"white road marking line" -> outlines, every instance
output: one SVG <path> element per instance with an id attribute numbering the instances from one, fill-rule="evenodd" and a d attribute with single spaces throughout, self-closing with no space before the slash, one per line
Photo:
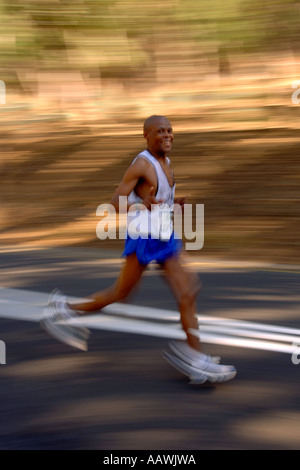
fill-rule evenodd
<path id="1" fill-rule="evenodd" d="M 185 334 L 179 325 L 169 324 L 171 325 L 164 325 L 146 321 L 113 318 L 105 315 L 96 315 L 92 317 L 73 321 L 71 323 L 75 325 L 76 323 L 91 329 L 99 329 L 133 333 L 161 337 L 176 339 L 185 339 Z M 300 344 L 300 337 L 293 337 L 293 341 L 283 335 L 280 337 L 280 341 L 269 341 L 267 337 L 262 336 L 262 340 L 253 339 L 249 338 L 247 329 L 242 333 L 240 338 L 234 330 L 225 333 L 220 325 L 220 331 L 213 331 L 208 327 L 203 326 L 197 333 L 203 343 L 207 343 L 262 350 L 292 354 L 296 348 L 293 343 Z"/>
<path id="2" fill-rule="evenodd" d="M 295 350 L 295 344 L 300 344 L 300 330 L 273 325 L 262 324 L 246 321 L 199 315 L 200 330 L 194 332 L 204 343 L 208 343 L 247 348 L 281 352 L 292 354 Z M 73 323 L 77 323 L 90 329 L 98 329 L 139 334 L 176 339 L 184 339 L 185 335 L 179 322 L 180 317 L 178 311 L 160 309 L 126 304 L 116 303 L 104 308 L 101 313 L 91 315 L 74 320 Z M 44 308 L 47 303 L 49 294 L 25 290 L 0 288 L 0 317 L 25 321 L 39 322 Z M 80 302 L 83 298 L 70 297 L 69 302 Z M 160 323 L 154 323 L 158 319 Z M 164 321 L 169 323 L 162 323 Z"/>

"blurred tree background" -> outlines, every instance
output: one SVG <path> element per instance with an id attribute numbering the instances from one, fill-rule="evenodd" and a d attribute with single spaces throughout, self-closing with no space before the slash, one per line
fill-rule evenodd
<path id="1" fill-rule="evenodd" d="M 296 0 L 227 0 L 166 0 L 162 2 L 151 0 L 65 0 L 13 1 L 0 0 L 1 30 L 0 53 L 0 79 L 6 83 L 6 105 L 0 105 L 2 151 L 0 163 L 2 192 L 0 237 L 2 245 L 72 245 L 121 247 L 119 242 L 97 240 L 95 232 L 97 221 L 95 214 L 98 204 L 109 201 L 115 187 L 132 158 L 144 145 L 141 133 L 143 120 L 150 114 L 165 113 L 173 122 L 176 138 L 172 155 L 179 194 L 189 193 L 191 203 L 205 203 L 205 246 L 200 254 L 251 259 L 255 258 L 286 262 L 299 262 L 299 167 L 298 106 L 292 102 L 293 84 L 299 77 L 299 30 L 300 2 Z"/>
<path id="2" fill-rule="evenodd" d="M 155 67 L 161 45 L 168 50 L 171 58 L 181 59 L 184 52 L 196 61 L 200 57 L 204 56 L 209 60 L 217 60 L 220 73 L 230 73 L 230 61 L 241 54 L 285 51 L 297 53 L 299 42 L 299 26 L 300 4 L 298 0 L 268 0 L 261 2 L 246 0 L 204 0 L 200 2 L 193 0 L 166 0 L 162 2 L 146 0 L 142 3 L 136 0 L 68 0 L 14 1 L 0 0 L 2 40 L 0 45 L 1 71 L 8 84 L 13 80 L 14 72 L 18 67 L 61 68 L 86 70 L 91 73 L 120 77 L 120 73 L 130 77 L 140 77 L 141 68 Z"/>

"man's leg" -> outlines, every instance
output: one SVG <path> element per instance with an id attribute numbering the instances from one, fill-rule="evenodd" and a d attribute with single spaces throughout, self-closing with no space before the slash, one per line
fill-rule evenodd
<path id="1" fill-rule="evenodd" d="M 48 305 L 41 319 L 41 326 L 51 335 L 57 339 L 69 345 L 87 351 L 87 339 L 89 335 L 89 331 L 84 327 L 79 324 L 72 323 L 79 313 L 85 314 L 97 311 L 109 304 L 122 299 L 126 297 L 137 283 L 146 267 L 140 265 L 135 254 L 133 254 L 127 257 L 124 268 L 121 271 L 117 282 L 110 288 L 94 294 L 91 299 L 81 303 L 72 305 L 68 305 L 66 297 L 59 291 L 54 291 L 49 299 Z"/>
<path id="2" fill-rule="evenodd" d="M 175 354 L 175 356 L 166 353 L 166 359 L 176 368 L 186 375 L 190 377 L 192 383 L 217 382 L 223 382 L 233 379 L 236 375 L 236 367 L 229 365 L 222 365 L 218 363 L 220 361 L 203 353 L 201 343 L 199 338 L 188 331 L 192 329 L 198 330 L 198 322 L 196 316 L 196 298 L 197 292 L 193 278 L 189 272 L 185 269 L 179 259 L 172 257 L 165 261 L 164 266 L 166 277 L 178 301 L 181 317 L 182 326 L 186 333 L 187 337 L 187 344 L 182 342 L 176 342 L 170 343 L 170 347 Z"/>
<path id="3" fill-rule="evenodd" d="M 170 257 L 164 262 L 163 267 L 166 279 L 170 286 L 177 301 L 179 307 L 182 326 L 187 336 L 187 341 L 190 346 L 198 351 L 202 351 L 202 348 L 200 340 L 197 336 L 189 333 L 190 329 L 198 330 L 198 323 L 196 315 L 196 298 L 201 288 L 200 282 L 195 275 L 184 268 L 184 267 L 179 257 Z"/>
<path id="4" fill-rule="evenodd" d="M 126 258 L 125 264 L 120 273 L 119 277 L 114 285 L 109 288 L 96 293 L 88 297 L 92 300 L 82 303 L 69 305 L 69 307 L 77 311 L 82 315 L 83 315 L 95 312 L 114 302 L 116 302 L 126 298 L 139 281 L 146 267 L 146 266 L 140 264 L 135 253 L 133 253 Z"/>

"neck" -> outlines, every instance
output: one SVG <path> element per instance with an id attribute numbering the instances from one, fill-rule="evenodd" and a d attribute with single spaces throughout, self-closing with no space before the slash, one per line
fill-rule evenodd
<path id="1" fill-rule="evenodd" d="M 164 152 L 159 152 L 152 149 L 148 147 L 147 149 L 153 157 L 154 156 L 156 159 L 161 160 L 165 160 L 167 156 L 168 155 Z"/>

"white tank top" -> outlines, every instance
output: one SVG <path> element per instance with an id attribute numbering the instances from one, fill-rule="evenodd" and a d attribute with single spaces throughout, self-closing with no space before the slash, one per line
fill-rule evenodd
<path id="1" fill-rule="evenodd" d="M 155 197 L 158 200 L 162 200 L 171 207 L 174 203 L 175 188 L 175 184 L 171 187 L 168 180 L 166 175 L 157 159 L 147 150 L 145 150 L 138 155 L 133 161 L 132 164 L 139 158 L 146 158 L 153 166 L 156 172 L 157 180 L 157 191 Z M 128 198 L 128 203 L 132 204 L 140 202 L 140 199 L 133 189 Z M 170 161 L 167 156 L 167 162 L 170 166 Z"/>
<path id="2" fill-rule="evenodd" d="M 172 212 L 172 207 L 174 203 L 175 187 L 175 183 L 171 187 L 166 175 L 160 164 L 157 160 L 148 150 L 144 150 L 133 160 L 132 164 L 139 158 L 145 158 L 152 164 L 155 170 L 157 178 L 157 191 L 155 197 L 158 200 L 163 200 L 163 204 L 151 211 L 145 210 L 139 211 L 132 213 L 128 212 L 127 225 L 129 235 L 133 238 L 140 236 L 147 239 L 150 233 L 152 238 L 168 241 L 173 231 Z M 133 190 L 128 197 L 128 202 L 130 205 L 141 202 L 140 198 Z M 170 161 L 167 156 L 167 162 L 170 166 Z"/>

